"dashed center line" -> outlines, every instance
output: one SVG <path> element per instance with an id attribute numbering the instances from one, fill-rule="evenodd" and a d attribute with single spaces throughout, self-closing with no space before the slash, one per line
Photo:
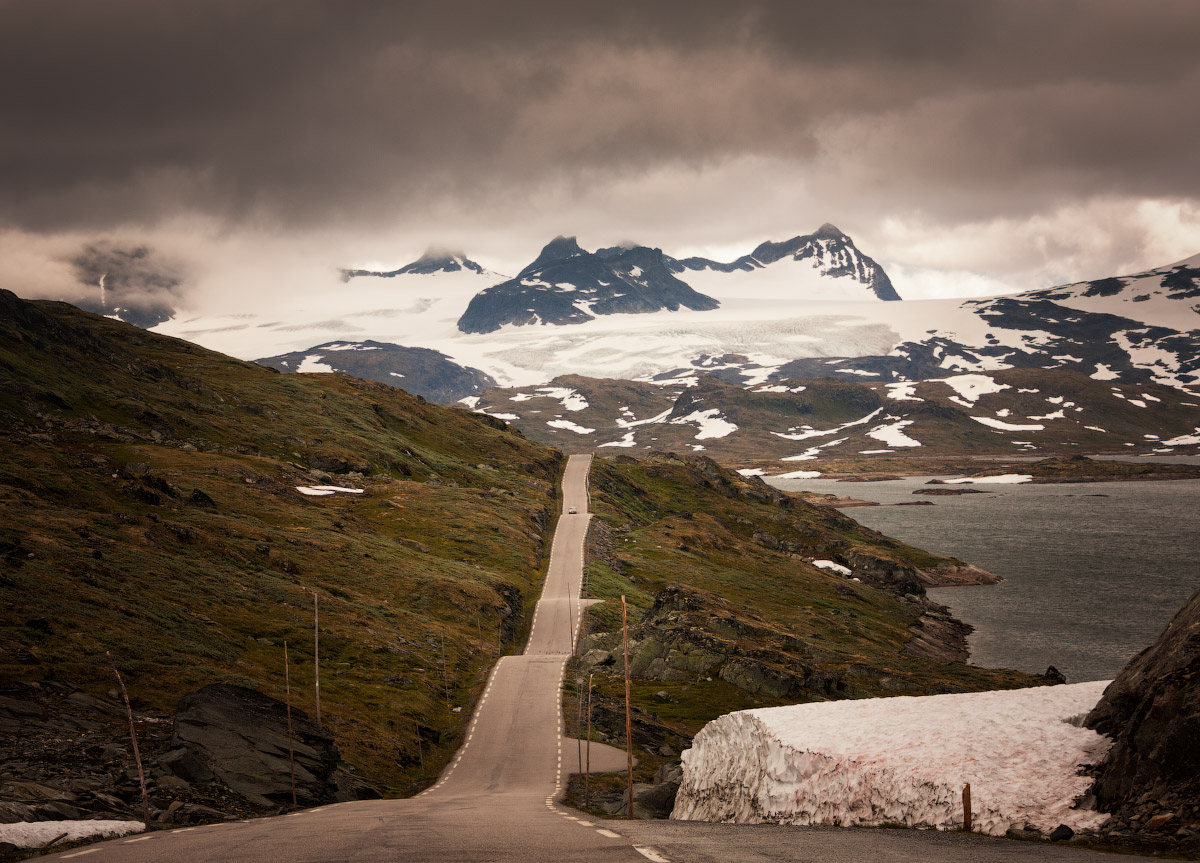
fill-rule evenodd
<path id="1" fill-rule="evenodd" d="M 670 863 L 669 860 L 655 849 L 649 847 L 634 845 L 634 849 L 653 863 Z"/>
<path id="2" fill-rule="evenodd" d="M 59 859 L 68 859 L 96 852 L 102 849 L 97 848 L 89 848 L 75 853 L 62 855 Z"/>
<path id="3" fill-rule="evenodd" d="M 612 831 L 605 829 L 601 828 L 596 830 L 597 833 L 608 838 L 612 838 L 617 839 L 621 838 L 621 835 Z"/>
<path id="4" fill-rule="evenodd" d="M 125 844 L 129 844 L 137 842 L 145 841 L 155 838 L 152 836 L 149 835 L 145 836 L 141 836 L 136 838 L 125 840 Z"/>

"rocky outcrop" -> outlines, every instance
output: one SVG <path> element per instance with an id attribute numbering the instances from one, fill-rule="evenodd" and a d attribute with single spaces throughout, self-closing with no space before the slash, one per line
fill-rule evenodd
<path id="1" fill-rule="evenodd" d="M 287 720 L 285 704 L 253 689 L 227 684 L 212 684 L 181 699 L 174 721 L 173 747 L 159 762 L 187 782 L 211 782 L 214 778 L 255 805 L 266 807 L 290 805 L 292 799 Z M 340 766 L 340 757 L 331 735 L 311 721 L 303 711 L 293 708 L 290 715 L 293 734 L 291 745 L 295 758 L 295 787 L 298 803 L 308 805 L 379 796 L 362 783 L 354 780 Z"/>
<path id="2" fill-rule="evenodd" d="M 1156 643 L 1134 658 L 1111 684 L 1085 721 L 1086 726 L 1115 739 L 1106 762 L 1099 769 L 1094 790 L 1100 810 L 1113 813 L 1113 831 L 1169 834 L 1200 846 L 1200 591 L 1196 592 L 1169 624 Z"/>

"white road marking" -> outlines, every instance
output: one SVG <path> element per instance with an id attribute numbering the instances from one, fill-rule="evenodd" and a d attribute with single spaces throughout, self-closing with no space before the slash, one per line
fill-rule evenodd
<path id="1" fill-rule="evenodd" d="M 580 819 L 575 819 L 581 826 L 590 827 L 594 827 L 595 823 Z"/>
<path id="2" fill-rule="evenodd" d="M 656 850 L 650 847 L 633 845 L 634 849 L 653 863 L 670 863 L 669 859 Z"/>
<path id="3" fill-rule="evenodd" d="M 100 848 L 91 848 L 70 854 L 63 855 L 58 859 L 69 859 L 75 857 L 82 856 L 86 854 L 94 853 L 100 850 Z"/>
<path id="4" fill-rule="evenodd" d="M 171 833 L 176 834 L 191 831 L 197 829 L 193 827 L 187 827 L 189 828 L 184 828 L 172 830 Z M 242 823 L 247 823 L 246 821 Z"/>
<path id="5" fill-rule="evenodd" d="M 124 844 L 129 844 L 149 840 L 155 837 L 148 835 L 126 840 Z"/>
<path id="6" fill-rule="evenodd" d="M 615 838 L 613 839 L 621 838 L 620 834 L 614 832 L 606 829 L 598 829 L 595 831 L 599 834 L 608 838 Z"/>

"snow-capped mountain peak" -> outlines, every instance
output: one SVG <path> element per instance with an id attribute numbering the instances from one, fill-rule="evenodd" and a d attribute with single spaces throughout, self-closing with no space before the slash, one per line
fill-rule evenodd
<path id="1" fill-rule="evenodd" d="M 466 271 L 488 276 L 490 272 L 466 256 L 462 250 L 431 245 L 418 259 L 398 269 L 386 271 L 363 269 L 342 269 L 343 282 L 353 278 L 370 276 L 388 278 L 404 275 L 431 275 L 437 273 L 450 273 Z"/>
<path id="2" fill-rule="evenodd" d="M 740 290 L 750 283 L 765 294 L 783 299 L 805 298 L 813 300 L 850 299 L 896 301 L 902 300 L 881 266 L 858 249 L 851 238 L 831 223 L 824 223 L 814 234 L 800 235 L 783 242 L 764 241 L 750 253 L 727 264 L 696 257 L 672 261 L 672 270 L 699 290 L 715 293 L 719 299 L 724 290 L 722 284 L 737 282 Z M 751 277 L 724 278 L 736 273 L 750 273 Z"/>

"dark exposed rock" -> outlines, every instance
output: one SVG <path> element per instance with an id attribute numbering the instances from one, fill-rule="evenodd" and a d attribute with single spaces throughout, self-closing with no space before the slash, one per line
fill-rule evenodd
<path id="1" fill-rule="evenodd" d="M 1061 824 L 1050 833 L 1048 837 L 1050 841 L 1065 841 L 1070 839 L 1075 835 L 1075 831 L 1067 825 Z"/>
<path id="2" fill-rule="evenodd" d="M 212 684 L 181 699 L 174 721 L 173 752 L 169 753 L 163 766 L 180 769 L 180 778 L 200 780 L 210 774 L 248 800 L 263 807 L 291 804 L 289 745 L 285 704 L 252 689 L 228 684 Z M 340 759 L 331 736 L 308 719 L 304 711 L 292 709 L 297 800 L 310 805 L 336 800 L 336 781 L 333 776 Z"/>
<path id="3" fill-rule="evenodd" d="M 1160 802 L 1172 800 L 1190 808 L 1194 821 L 1200 821 L 1200 591 L 1196 592 L 1175 616 L 1155 643 L 1139 654 L 1120 673 L 1085 720 L 1086 726 L 1115 739 L 1106 761 L 1100 766 L 1093 790 L 1101 810 L 1112 813 L 1118 822 L 1147 814 L 1147 808 L 1166 809 Z"/>

